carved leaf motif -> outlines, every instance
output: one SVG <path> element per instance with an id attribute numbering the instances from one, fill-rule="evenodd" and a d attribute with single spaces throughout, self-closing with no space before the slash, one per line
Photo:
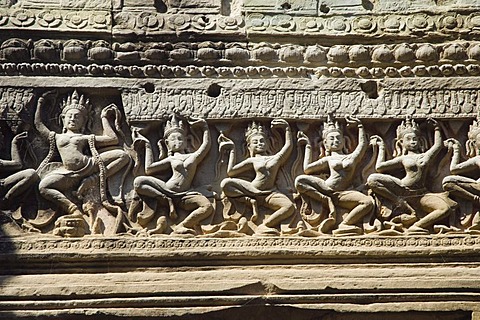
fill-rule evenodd
<path id="1" fill-rule="evenodd" d="M 416 14 L 418 15 L 414 15 L 407 18 L 407 26 L 410 30 L 415 31 L 428 31 L 433 29 L 434 25 L 432 18 L 425 14 Z"/>
<path id="2" fill-rule="evenodd" d="M 443 15 L 438 18 L 438 25 L 439 29 L 442 29 L 447 32 L 450 32 L 462 27 L 463 21 L 462 17 L 459 15 L 454 13 L 450 13 L 452 14 Z"/>
<path id="3" fill-rule="evenodd" d="M 214 17 L 210 17 L 203 15 L 197 15 L 192 18 L 192 25 L 195 29 L 202 30 L 213 30 L 216 24 L 216 20 Z"/>
<path id="4" fill-rule="evenodd" d="M 158 14 L 147 12 L 143 12 L 138 16 L 137 21 L 137 26 L 142 29 L 147 30 L 159 30 L 163 25 L 163 18 Z"/>
<path id="5" fill-rule="evenodd" d="M 17 10 L 13 12 L 10 19 L 13 24 L 20 27 L 26 27 L 32 25 L 35 21 L 35 16 L 31 11 L 24 9 L 20 10 Z"/>
<path id="6" fill-rule="evenodd" d="M 377 25 L 376 21 L 369 17 L 358 17 L 360 18 L 356 18 L 353 22 L 353 28 L 356 32 L 367 33 L 372 33 L 376 31 Z"/>
<path id="7" fill-rule="evenodd" d="M 136 25 L 136 19 L 132 14 L 124 12 L 120 12 L 114 16 L 114 28 L 127 29 L 134 29 Z"/>
<path id="8" fill-rule="evenodd" d="M 247 26 L 247 28 L 256 31 L 265 31 L 269 25 L 269 19 L 265 15 L 258 13 L 248 15 L 246 20 Z"/>
<path id="9" fill-rule="evenodd" d="M 276 15 L 278 16 L 274 16 L 271 20 L 271 24 L 272 28 L 276 31 L 282 32 L 286 32 L 295 30 L 296 25 L 295 22 L 291 16 L 287 15 Z"/>
<path id="10" fill-rule="evenodd" d="M 406 24 L 403 16 L 390 15 L 385 17 L 380 20 L 380 24 L 383 31 L 391 33 L 396 33 L 404 30 Z"/>
<path id="11" fill-rule="evenodd" d="M 473 29 L 476 30 L 480 29 L 480 14 L 476 13 L 472 13 L 471 15 L 467 17 L 465 22 L 468 27 Z"/>
<path id="12" fill-rule="evenodd" d="M 189 15 L 183 15 L 177 14 L 179 15 L 174 15 L 168 18 L 167 22 L 170 29 L 175 30 L 182 30 L 187 29 L 190 27 L 191 19 Z"/>
<path id="13" fill-rule="evenodd" d="M 62 17 L 60 13 L 56 11 L 52 11 L 46 10 L 48 11 L 41 11 L 38 15 L 38 24 L 44 27 L 51 28 L 58 27 L 62 22 Z"/>
<path id="14" fill-rule="evenodd" d="M 243 17 L 239 16 L 236 16 L 232 17 L 223 17 L 218 20 L 218 25 L 221 29 L 228 30 L 237 30 L 243 26 Z"/>
<path id="15" fill-rule="evenodd" d="M 304 30 L 307 32 L 317 32 L 323 29 L 324 28 L 323 23 L 323 19 L 306 18 L 302 18 L 298 23 L 298 26 L 300 30 Z"/>
<path id="16" fill-rule="evenodd" d="M 93 14 L 90 19 L 90 24 L 93 28 L 98 29 L 107 29 L 110 23 L 110 16 L 107 14 L 99 13 L 95 13 L 97 14 Z"/>
<path id="17" fill-rule="evenodd" d="M 351 21 L 345 18 L 341 17 L 336 17 L 330 19 L 326 21 L 326 24 L 330 30 L 336 33 L 345 33 L 350 31 L 351 29 Z"/>
<path id="18" fill-rule="evenodd" d="M 74 29 L 82 29 L 86 27 L 88 23 L 88 16 L 81 13 L 71 12 L 73 13 L 68 13 L 65 17 L 65 19 L 67 27 Z"/>
<path id="19" fill-rule="evenodd" d="M 1 9 L 0 10 L 0 26 L 1 26 L 5 25 L 8 21 L 9 17 L 8 14 L 5 10 Z"/>

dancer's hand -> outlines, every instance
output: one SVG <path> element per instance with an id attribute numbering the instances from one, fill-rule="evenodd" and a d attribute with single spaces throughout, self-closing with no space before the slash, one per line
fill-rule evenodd
<path id="1" fill-rule="evenodd" d="M 310 141 L 308 137 L 303 131 L 299 131 L 297 134 L 297 143 L 300 145 L 311 145 Z"/>
<path id="2" fill-rule="evenodd" d="M 347 126 L 356 125 L 356 126 L 360 126 L 362 124 L 361 121 L 361 120 L 354 116 L 348 115 L 347 116 L 346 114 L 345 119 L 347 123 Z"/>
<path id="3" fill-rule="evenodd" d="M 217 141 L 219 145 L 219 151 L 222 152 L 223 150 L 234 149 L 234 144 L 232 140 L 226 137 L 223 133 L 224 132 L 220 132 L 220 134 L 217 140 Z"/>
<path id="4" fill-rule="evenodd" d="M 112 114 L 114 119 L 117 115 L 118 111 L 117 107 L 113 104 L 112 104 L 102 109 L 101 113 L 101 117 L 104 118 L 108 118 Z"/>
<path id="5" fill-rule="evenodd" d="M 21 139 L 22 140 L 27 138 L 28 134 L 26 131 L 23 132 L 17 135 L 13 138 L 12 143 L 19 143 Z"/>
<path id="6" fill-rule="evenodd" d="M 370 137 L 370 145 L 374 148 L 376 148 L 378 146 L 380 147 L 384 145 L 384 141 L 383 140 L 380 136 L 376 135 L 374 135 Z"/>
<path id="7" fill-rule="evenodd" d="M 448 148 L 449 152 L 451 150 L 455 151 L 459 151 L 460 149 L 460 142 L 457 140 L 453 138 L 450 138 L 444 141 L 444 146 Z"/>
<path id="8" fill-rule="evenodd" d="M 278 128 L 285 129 L 289 128 L 289 125 L 287 121 L 283 119 L 273 119 L 271 123 L 271 128 Z"/>
<path id="9" fill-rule="evenodd" d="M 188 122 L 191 128 L 196 128 L 194 127 L 200 126 L 204 129 L 208 129 L 208 125 L 205 119 L 202 119 L 190 118 L 190 120 L 188 120 Z"/>

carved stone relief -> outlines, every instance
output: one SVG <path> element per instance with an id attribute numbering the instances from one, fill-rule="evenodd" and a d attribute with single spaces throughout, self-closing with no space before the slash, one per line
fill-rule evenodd
<path id="1" fill-rule="evenodd" d="M 0 319 L 39 319 L 130 318 L 138 319 L 259 318 L 326 319 L 475 319 L 479 318 L 480 172 L 480 1 L 476 0 L 123 0 L 0 0 L 0 261 Z"/>
<path id="2" fill-rule="evenodd" d="M 8 218 L 2 229 L 5 234 L 20 235 L 30 232 L 43 232 L 65 237 L 80 237 L 88 234 L 152 236 L 225 237 L 255 235 L 309 236 L 396 235 L 443 233 L 476 233 L 478 228 L 476 180 L 459 174 L 475 172 L 477 152 L 476 133 L 478 125 L 476 121 L 468 128 L 465 120 L 448 120 L 448 114 L 464 114 L 471 118 L 476 111 L 469 92 L 454 93 L 445 87 L 441 96 L 431 95 L 449 108 L 436 113 L 429 97 L 430 91 L 411 97 L 410 89 L 405 98 L 395 98 L 408 108 L 396 113 L 385 113 L 399 120 L 382 120 L 378 106 L 368 113 L 343 96 L 307 88 L 302 92 L 277 89 L 275 95 L 263 94 L 260 88 L 257 102 L 244 93 L 231 100 L 230 114 L 216 112 L 228 100 L 221 100 L 213 107 L 199 99 L 199 89 L 166 89 L 163 97 L 131 89 L 120 96 L 93 97 L 101 106 L 91 104 L 88 93 L 73 88 L 62 92 L 7 89 L 3 92 L 18 96 L 17 117 L 24 110 L 25 115 L 10 126 L 7 118 L 2 122 L 4 135 L 15 136 L 4 152 L 2 190 L 2 214 Z M 317 110 L 315 114 L 286 112 L 300 110 L 302 103 Z M 259 116 L 264 115 L 279 115 L 287 118 L 270 120 L 259 118 L 252 122 L 249 118 Z M 459 145 L 465 141 L 470 160 L 463 160 Z M 300 95 L 308 91 L 309 95 L 322 96 L 323 100 L 306 100 Z M 290 108 L 285 104 L 276 111 L 265 108 L 279 103 L 291 101 Z M 363 91 L 344 93 L 356 99 L 362 92 L 364 101 L 369 99 Z M 471 107 L 461 112 L 459 102 L 466 103 L 468 95 Z M 37 196 L 17 202 L 26 191 Z M 243 105 L 250 108 L 240 114 L 234 109 Z M 443 115 L 443 119 L 432 120 L 429 115 Z M 237 117 L 238 126 L 225 118 Z M 412 105 L 421 108 L 414 112 L 407 112 Z M 339 105 L 350 106 L 342 111 L 338 110 Z M 346 114 L 345 120 L 332 118 Z"/>

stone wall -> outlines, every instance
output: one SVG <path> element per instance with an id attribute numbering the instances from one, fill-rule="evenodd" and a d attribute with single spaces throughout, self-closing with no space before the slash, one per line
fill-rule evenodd
<path id="1" fill-rule="evenodd" d="M 480 319 L 478 280 L 480 240 L 480 107 L 480 1 L 356 1 L 259 0 L 231 1 L 47 1 L 0 1 L 0 258 L 0 318 L 41 319 L 355 319 Z"/>

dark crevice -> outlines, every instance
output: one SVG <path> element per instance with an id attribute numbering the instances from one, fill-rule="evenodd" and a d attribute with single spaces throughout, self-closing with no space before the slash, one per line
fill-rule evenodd
<path id="1" fill-rule="evenodd" d="M 377 82 L 372 80 L 373 81 L 368 81 L 360 84 L 361 89 L 366 93 L 367 97 L 371 99 L 375 99 L 378 98 L 379 94 L 378 93 L 378 87 Z"/>
<path id="2" fill-rule="evenodd" d="M 164 1 L 160 0 L 155 0 L 154 3 L 155 9 L 156 7 L 157 12 L 162 13 L 166 13 L 168 9 L 166 3 Z"/>
<path id="3" fill-rule="evenodd" d="M 147 93 L 153 93 L 155 91 L 155 87 L 153 83 L 148 82 L 144 84 L 142 85 L 144 86 L 142 86 Z"/>
<path id="4" fill-rule="evenodd" d="M 327 14 L 330 10 L 330 8 L 325 4 L 321 4 L 320 7 L 320 11 L 323 13 Z"/>
<path id="5" fill-rule="evenodd" d="M 290 10 L 291 8 L 291 4 L 287 2 L 286 2 L 282 4 L 281 7 L 283 10 Z"/>
<path id="6" fill-rule="evenodd" d="M 216 98 L 217 97 L 221 94 L 221 88 L 218 84 L 214 83 L 210 85 L 207 90 L 207 94 L 208 96 Z"/>

